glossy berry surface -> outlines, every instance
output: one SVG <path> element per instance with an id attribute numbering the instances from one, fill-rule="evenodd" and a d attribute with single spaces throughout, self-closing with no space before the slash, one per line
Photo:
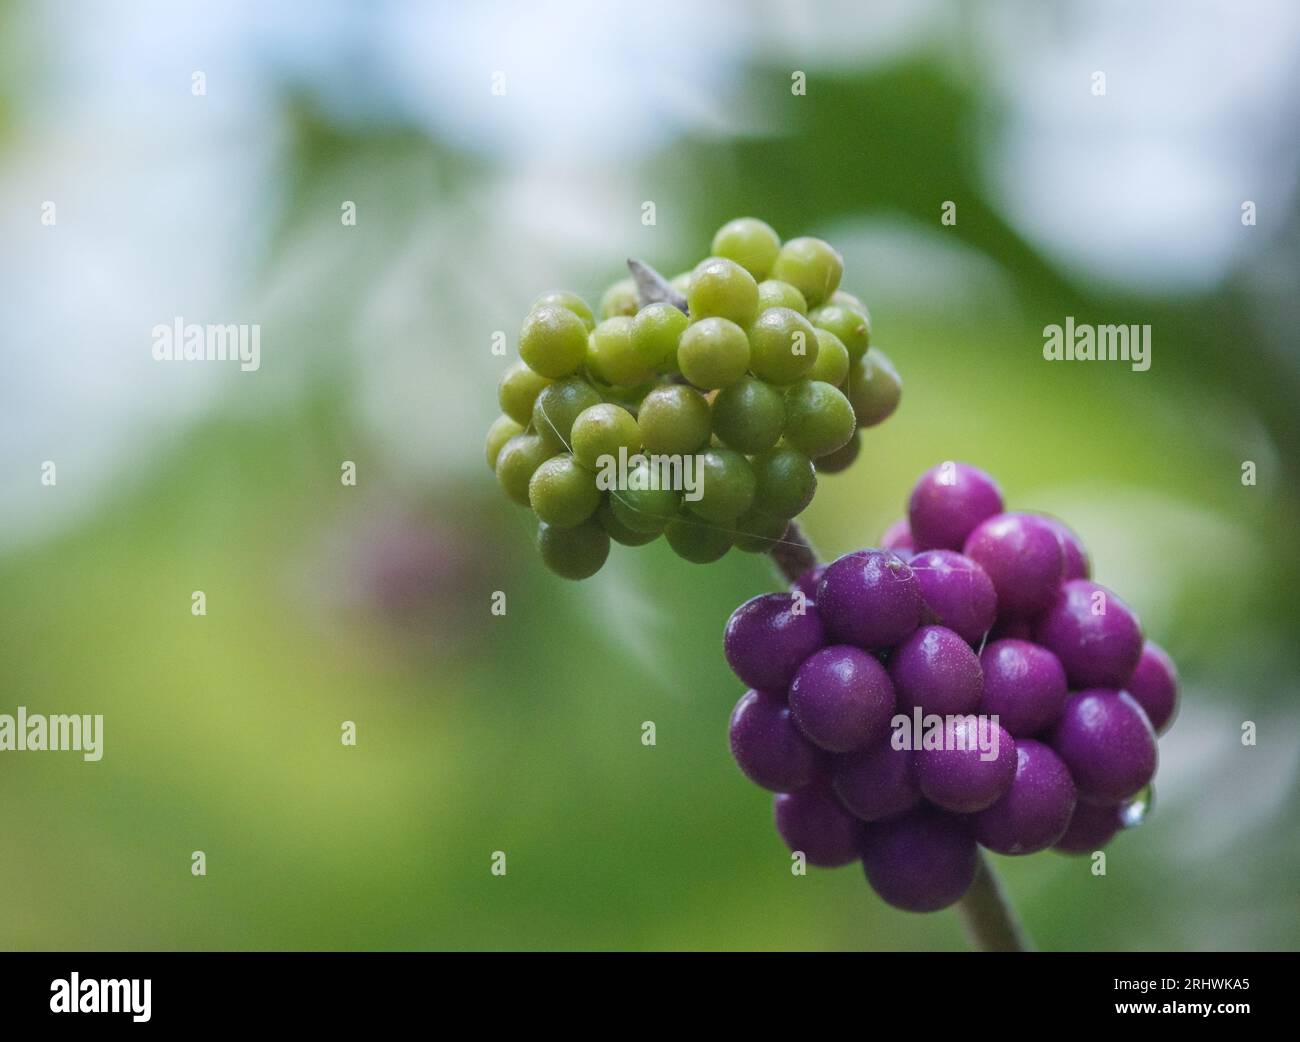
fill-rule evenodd
<path id="1" fill-rule="evenodd" d="M 790 685 L 788 699 L 796 724 L 809 740 L 819 747 L 831 752 L 844 753 L 872 744 L 886 735 L 895 705 L 894 691 L 888 673 L 873 655 L 853 646 L 835 645 L 816 651 L 801 664 Z"/>
<path id="2" fill-rule="evenodd" d="M 1010 788 L 998 801 L 973 816 L 972 823 L 974 834 L 979 843 L 994 852 L 1006 855 L 1027 855 L 1049 848 L 1062 838 L 1073 815 L 1076 802 L 1075 786 L 1066 766 L 1050 747 L 1031 738 L 1016 741 L 1016 769 Z"/>
<path id="3" fill-rule="evenodd" d="M 828 566 L 819 586 L 816 600 L 828 631 L 836 640 L 866 649 L 892 646 L 904 641 L 920 623 L 921 601 L 915 578 L 907 565 L 892 553 L 866 549 L 843 556 Z"/>
<path id="4" fill-rule="evenodd" d="M 952 905 L 964 895 L 973 881 L 977 863 L 977 846 L 967 824 L 958 817 L 928 806 L 922 806 L 907 814 L 866 826 L 863 835 L 863 865 L 869 884 L 883 900 L 894 907 L 913 912 L 932 912 Z"/>
<path id="5" fill-rule="evenodd" d="M 756 376 L 777 385 L 788 385 L 805 376 L 815 362 L 818 343 L 815 330 L 803 315 L 789 308 L 773 307 L 764 311 L 748 329 L 748 337 L 750 348 L 750 367 Z"/>
<path id="6" fill-rule="evenodd" d="M 1003 506 L 1001 491 L 991 477 L 969 464 L 947 461 L 925 472 L 913 488 L 908 507 L 908 521 L 917 550 L 934 549 L 961 550 L 969 534 L 986 518 L 1002 512 Z"/>
<path id="7" fill-rule="evenodd" d="M 830 868 L 842 866 L 857 859 L 860 851 L 863 824 L 847 813 L 834 798 L 816 786 L 798 792 L 779 794 L 773 800 L 775 827 L 790 850 L 803 852 L 809 864 Z"/>
<path id="8" fill-rule="evenodd" d="M 960 635 L 942 626 L 931 625 L 919 628 L 897 647 L 890 656 L 889 671 L 894 684 L 900 712 L 909 713 L 919 707 L 924 714 L 961 714 L 973 712 L 979 704 L 982 680 L 979 660 L 970 646 Z"/>
<path id="9" fill-rule="evenodd" d="M 724 652 L 733 672 L 749 686 L 763 690 L 785 692 L 804 660 L 823 646 L 826 634 L 818 609 L 811 603 L 799 605 L 798 600 L 787 593 L 773 593 L 755 597 L 739 607 L 728 621 L 724 636 Z M 795 611 L 802 606 L 802 615 Z"/>
<path id="10" fill-rule="evenodd" d="M 1035 627 L 1035 640 L 1052 651 L 1059 659 L 1073 688 L 1096 687 L 1122 687 L 1129 679 L 1138 663 L 1143 643 L 1141 626 L 1132 611 L 1110 590 L 1088 580 L 1073 580 L 1063 584 Z"/>
<path id="11" fill-rule="evenodd" d="M 924 796 L 938 806 L 957 813 L 971 813 L 985 809 L 1001 799 L 1010 789 L 1017 770 L 1016 742 L 1006 731 L 989 717 L 964 716 L 944 720 L 941 747 L 921 749 L 915 753 L 918 783 Z"/>
<path id="12" fill-rule="evenodd" d="M 1117 803 L 1136 794 L 1151 781 L 1157 766 L 1156 736 L 1144 712 L 1128 693 L 1106 688 L 1095 688 L 1072 693 L 1050 735 L 1049 743 L 1067 766 L 1084 802 Z"/>
<path id="13" fill-rule="evenodd" d="M 637 419 L 643 445 L 648 452 L 669 455 L 683 455 L 693 453 L 707 443 L 711 428 L 710 404 L 698 390 L 680 385 L 666 385 L 649 392 L 642 403 Z"/>
<path id="14" fill-rule="evenodd" d="M 1146 641 L 1135 669 L 1124 687 L 1145 711 L 1157 735 L 1165 733 L 1176 714 L 1178 699 L 1178 674 L 1174 662 L 1164 650 L 1151 641 Z"/>
<path id="15" fill-rule="evenodd" d="M 677 353 L 677 361 L 683 376 L 697 387 L 708 390 L 727 387 L 741 379 L 750 367 L 750 343 L 743 328 L 725 317 L 710 317 L 697 320 L 682 334 Z"/>
<path id="16" fill-rule="evenodd" d="M 864 821 L 878 821 L 907 812 L 922 803 L 922 796 L 916 777 L 913 751 L 895 748 L 887 738 L 871 746 L 836 758 L 832 769 L 831 786 L 843 805 L 850 813 Z"/>
<path id="17" fill-rule="evenodd" d="M 588 578 L 601 568 L 608 556 L 610 545 L 609 536 L 597 521 L 589 520 L 571 528 L 559 529 L 543 523 L 538 527 L 537 544 L 543 561 L 550 570 L 563 578 L 577 580 Z"/>
<path id="18" fill-rule="evenodd" d="M 1077 801 L 1065 833 L 1054 843 L 1054 849 L 1067 854 L 1087 854 L 1104 848 L 1122 826 L 1120 807 L 1112 804 L 1092 804 Z"/>
<path id="19" fill-rule="evenodd" d="M 789 707 L 782 697 L 750 689 L 740 700 L 732 713 L 729 735 L 731 753 L 743 773 L 757 785 L 775 792 L 791 792 L 804 788 L 812 782 L 816 774 L 819 755 L 795 725 Z"/>
<path id="20" fill-rule="evenodd" d="M 966 537 L 963 554 L 978 564 L 990 578 L 996 591 L 999 611 L 1006 615 L 1030 617 L 1045 609 L 1052 601 L 1063 579 L 1065 563 L 1064 552 L 1055 530 L 1042 519 L 1029 514 L 1003 513 L 985 519 Z"/>
<path id="21" fill-rule="evenodd" d="M 916 578 L 921 598 L 933 621 L 955 632 L 971 645 L 978 644 L 993 625 L 997 617 L 998 600 L 992 582 L 980 566 L 965 556 L 949 550 L 933 550 L 913 555 L 908 563 Z"/>
<path id="22" fill-rule="evenodd" d="M 742 266 L 756 280 L 764 280 L 770 271 L 780 249 L 780 240 L 774 228 L 757 218 L 745 217 L 729 221 L 719 229 L 712 240 L 711 251 L 716 256 L 726 258 Z"/>
<path id="23" fill-rule="evenodd" d="M 693 321 L 698 322 L 711 316 L 728 320 L 743 329 L 753 321 L 758 312 L 758 294 L 757 283 L 753 276 L 740 265 L 726 258 L 714 257 L 702 261 L 693 272 L 687 297 L 689 313 Z"/>
<path id="24" fill-rule="evenodd" d="M 841 448 L 848 443 L 854 433 L 856 422 L 852 408 L 842 392 L 825 382 L 805 379 L 794 384 L 785 394 L 786 440 L 796 449 L 813 459 L 827 455 Z"/>
<path id="25" fill-rule="evenodd" d="M 746 376 L 718 392 L 712 404 L 712 430 L 728 447 L 747 454 L 759 454 L 772 449 L 780 438 L 785 425 L 785 405 L 783 395 L 770 385 L 753 377 Z"/>
<path id="26" fill-rule="evenodd" d="M 791 239 L 781 247 L 771 269 L 771 276 L 794 286 L 801 292 L 810 307 L 816 307 L 828 299 L 837 289 L 843 274 L 843 259 L 835 249 L 821 239 L 809 237 Z"/>
<path id="27" fill-rule="evenodd" d="M 1058 659 L 1046 648 L 1023 639 L 1002 639 L 987 644 L 980 655 L 983 679 L 982 696 L 978 707 L 979 713 L 998 716 L 1002 725 L 1016 738 L 1037 735 L 1056 721 L 1064 708 L 1068 692 L 1065 673 Z"/>
<path id="28" fill-rule="evenodd" d="M 529 314 L 521 328 L 519 346 L 521 358 L 533 371 L 543 377 L 554 379 L 571 374 L 582 366 L 586 358 L 588 330 L 582 319 L 568 308 L 551 305 L 544 305 Z"/>

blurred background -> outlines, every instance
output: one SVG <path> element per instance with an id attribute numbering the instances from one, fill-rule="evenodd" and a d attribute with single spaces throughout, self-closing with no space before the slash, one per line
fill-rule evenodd
<path id="1" fill-rule="evenodd" d="M 0 946 L 22 949 L 964 948 L 956 915 L 911 916 L 883 906 L 854 867 L 793 878 L 764 794 L 739 775 L 726 750 L 726 720 L 741 690 L 721 657 L 721 627 L 738 602 L 776 586 L 767 560 L 734 552 L 708 568 L 685 564 L 664 545 L 616 551 L 595 580 L 566 584 L 540 567 L 527 514 L 502 497 L 481 451 L 505 360 L 489 350 L 543 289 L 574 288 L 594 302 L 634 255 L 672 274 L 706 255 L 714 228 L 742 213 L 833 242 L 906 384 L 902 406 L 845 474 L 825 477 L 803 526 L 826 556 L 869 545 L 901 511 L 914 477 L 941 459 L 968 459 L 997 475 L 1012 506 L 1057 512 L 1090 544 L 1097 578 L 1125 596 L 1183 671 L 1183 712 L 1162 745 L 1157 804 L 1145 826 L 1114 841 L 1105 878 L 1055 853 L 997 863 L 1038 945 L 1070 949 L 1295 948 L 1299 939 L 1300 553 L 1296 539 L 1300 297 L 1300 10 L 1292 3 L 892 2 L 341 4 L 0 2 L 0 296 L 7 322 L 0 394 L 0 712 L 103 713 L 105 756 L 0 754 Z M 1042 361 L 1042 327 L 1071 315 L 1080 323 L 1152 325 L 1153 367 Z M 261 324 L 262 368 L 153 362 L 152 326 L 186 322 Z M 356 721 L 357 747 L 340 745 L 342 721 Z M 207 853 L 207 877 L 190 875 L 193 850 Z M 507 592 L 508 615 L 489 614 L 494 590 Z M 488 872 L 495 850 L 507 852 L 508 876 Z M 206 592 L 207 617 L 190 615 L 194 590 Z M 339 482 L 343 460 L 357 464 L 356 487 Z"/>

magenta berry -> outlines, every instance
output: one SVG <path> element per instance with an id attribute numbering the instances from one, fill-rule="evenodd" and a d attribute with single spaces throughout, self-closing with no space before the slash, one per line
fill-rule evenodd
<path id="1" fill-rule="evenodd" d="M 980 713 L 997 716 L 1001 724 L 1017 739 L 1037 734 L 1055 722 L 1063 710 L 1068 693 L 1065 672 L 1056 656 L 1041 646 L 1022 639 L 1002 639 L 986 645 L 980 656 L 983 679 L 983 692 L 979 707 Z"/>
<path id="2" fill-rule="evenodd" d="M 934 621 L 956 632 L 971 645 L 978 644 L 994 623 L 997 615 L 997 598 L 992 581 L 979 565 L 962 555 L 951 550 L 931 550 L 914 555 L 908 563 L 915 576 L 923 603 Z"/>
<path id="3" fill-rule="evenodd" d="M 1091 804 L 1079 801 L 1076 805 L 1067 828 L 1054 845 L 1054 849 L 1066 854 L 1087 854 L 1102 849 L 1122 827 L 1121 807 L 1111 804 Z"/>
<path id="4" fill-rule="evenodd" d="M 972 813 L 988 807 L 1004 796 L 1011 787 L 1017 768 L 1016 742 L 1007 731 L 990 718 L 971 716 L 946 718 L 942 727 L 941 748 L 924 747 L 916 753 L 916 767 L 919 786 L 924 796 L 939 807 L 958 813 Z"/>
<path id="5" fill-rule="evenodd" d="M 922 797 L 916 778 L 913 752 L 895 748 L 887 737 L 871 747 L 836 758 L 831 775 L 832 788 L 842 804 L 850 813 L 864 821 L 877 821 L 909 811 L 921 803 Z"/>
<path id="6" fill-rule="evenodd" d="M 795 793 L 777 794 L 773 803 L 775 824 L 779 834 L 792 851 L 802 851 L 810 864 L 822 867 L 838 867 L 856 859 L 860 852 L 862 823 L 847 813 L 834 798 L 817 786 Z"/>
<path id="7" fill-rule="evenodd" d="M 802 789 L 814 780 L 818 764 L 818 754 L 795 725 L 789 708 L 780 697 L 751 689 L 738 702 L 732 714 L 729 735 L 731 752 L 742 772 L 757 785 L 775 792 L 787 792 Z"/>
<path id="8" fill-rule="evenodd" d="M 987 573 L 996 591 L 999 614 L 1006 616 L 1032 616 L 1046 608 L 1051 602 L 1063 579 L 1065 564 L 1064 552 L 1056 531 L 1041 518 L 1026 514 L 1002 513 L 982 521 L 967 538 L 963 552 Z"/>
<path id="9" fill-rule="evenodd" d="M 960 819 L 931 807 L 920 807 L 908 814 L 866 826 L 863 835 L 863 865 L 869 883 L 881 898 L 894 907 L 913 912 L 935 911 L 953 904 L 965 894 L 974 878 L 977 861 L 977 847 L 966 823 Z"/>
<path id="10" fill-rule="evenodd" d="M 894 651 L 890 659 L 889 668 L 900 712 L 907 713 L 918 707 L 926 714 L 963 714 L 973 712 L 979 704 L 982 688 L 980 663 L 973 650 L 958 634 L 942 626 L 926 626 L 916 631 Z"/>
<path id="11" fill-rule="evenodd" d="M 915 577 L 906 563 L 889 551 L 863 550 L 840 557 L 826 568 L 817 591 L 818 609 L 829 633 L 835 640 L 867 649 L 891 646 L 900 642 L 915 630 L 920 622 L 921 602 Z"/>
<path id="12" fill-rule="evenodd" d="M 1150 641 L 1145 641 L 1137 666 L 1124 687 L 1145 711 L 1157 735 L 1164 734 L 1176 714 L 1178 696 L 1178 677 L 1176 667 L 1169 655 L 1157 645 Z"/>
<path id="13" fill-rule="evenodd" d="M 803 593 L 810 602 L 815 600 L 817 587 L 827 566 L 823 564 L 815 566 L 802 574 L 791 586 L 792 592 L 796 590 Z"/>
<path id="14" fill-rule="evenodd" d="M 1073 688 L 1121 687 L 1128 681 L 1137 665 L 1142 650 L 1142 631 L 1136 616 L 1119 598 L 1106 588 L 1087 580 L 1071 580 L 1062 586 L 1035 628 L 1035 639 L 1058 657 Z"/>
<path id="15" fill-rule="evenodd" d="M 1074 531 L 1058 519 L 1047 515 L 1039 515 L 1057 534 L 1061 544 L 1065 559 L 1064 580 L 1070 580 L 1090 577 L 1091 567 L 1089 556 L 1081 540 Z"/>
<path id="16" fill-rule="evenodd" d="M 754 688 L 774 692 L 785 690 L 804 659 L 824 645 L 825 631 L 816 606 L 785 593 L 773 593 L 753 598 L 735 611 L 728 622 L 724 636 L 724 651 L 731 668 L 742 681 Z"/>
<path id="17" fill-rule="evenodd" d="M 1003 503 L 1000 489 L 990 476 L 969 464 L 944 462 L 924 473 L 914 487 L 909 500 L 908 519 L 914 548 L 918 550 L 935 549 L 961 550 L 969 534 L 983 520 L 1002 511 Z"/>
<path id="18" fill-rule="evenodd" d="M 906 551 L 912 554 L 916 549 L 907 518 L 903 517 L 897 520 L 888 527 L 881 537 L 879 546 L 883 549 L 894 551 Z"/>
<path id="19" fill-rule="evenodd" d="M 835 645 L 816 652 L 807 658 L 797 672 L 789 688 L 788 700 L 795 722 L 807 738 L 822 749 L 841 753 L 864 747 L 886 735 L 895 704 L 894 690 L 887 672 L 873 655 L 849 645 Z"/>
<path id="20" fill-rule="evenodd" d="M 976 839 L 987 848 L 1003 855 L 1023 855 L 1045 850 L 1063 837 L 1076 805 L 1076 790 L 1069 772 L 1064 763 L 1050 747 L 1031 738 L 1016 741 L 1016 771 L 1009 790 L 998 801 L 973 816 L 972 825 Z"/>
<path id="21" fill-rule="evenodd" d="M 1059 721 L 1050 734 L 1049 743 L 1065 763 L 1084 802 L 1118 803 L 1134 795 L 1151 781 L 1157 766 L 1156 737 L 1146 714 L 1128 693 L 1108 688 L 1093 688 L 1070 695 Z"/>

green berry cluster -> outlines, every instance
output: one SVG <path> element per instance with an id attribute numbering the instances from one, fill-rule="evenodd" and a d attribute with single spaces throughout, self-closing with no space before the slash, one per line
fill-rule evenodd
<path id="1" fill-rule="evenodd" d="M 880 423 L 898 407 L 902 384 L 887 356 L 871 345 L 870 314 L 860 299 L 839 288 L 844 265 L 840 253 L 819 238 L 796 238 L 783 243 L 769 225 L 755 218 L 739 218 L 724 225 L 713 238 L 711 256 L 663 285 L 665 298 L 646 303 L 631 277 L 615 283 L 601 296 L 599 320 L 581 296 L 561 290 L 537 298 L 519 332 L 520 359 L 505 371 L 498 388 L 502 412 L 487 432 L 486 459 L 509 499 L 531 508 L 539 520 L 537 543 L 545 564 L 564 578 L 583 579 L 601 569 L 613 541 L 636 547 L 663 536 L 678 555 L 697 564 L 718 560 L 733 546 L 752 553 L 768 550 L 813 498 L 818 474 L 843 471 L 859 453 L 861 428 Z M 663 481 L 684 466 L 695 482 Z"/>

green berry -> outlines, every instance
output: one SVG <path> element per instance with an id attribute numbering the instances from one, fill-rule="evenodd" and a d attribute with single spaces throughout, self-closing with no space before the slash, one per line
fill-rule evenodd
<path id="1" fill-rule="evenodd" d="M 503 412 L 520 424 L 525 426 L 530 422 L 535 401 L 541 390 L 550 384 L 551 380 L 536 373 L 521 359 L 511 364 L 503 374 L 498 387 L 498 401 Z"/>
<path id="2" fill-rule="evenodd" d="M 587 352 L 587 367 L 589 372 L 600 381 L 616 387 L 629 387 L 639 385 L 651 375 L 652 366 L 634 348 L 632 339 L 633 319 L 626 316 L 616 316 L 602 321 L 589 336 Z"/>
<path id="3" fill-rule="evenodd" d="M 786 406 L 787 420 L 785 438 L 794 448 L 815 459 L 833 452 L 848 443 L 856 427 L 854 411 L 847 397 L 835 387 L 822 381 L 802 380 L 786 391 Z"/>
<path id="4" fill-rule="evenodd" d="M 639 546 L 647 544 L 657 539 L 661 533 L 657 531 L 649 532 L 639 532 L 629 528 L 620 521 L 612 508 L 612 500 L 608 497 L 604 497 L 594 516 L 600 524 L 614 541 L 627 546 Z"/>
<path id="5" fill-rule="evenodd" d="M 753 504 L 757 487 L 756 475 L 748 459 L 740 452 L 725 448 L 709 450 L 698 457 L 698 500 L 687 500 L 689 510 L 702 519 L 720 524 L 729 523 L 748 511 Z"/>
<path id="6" fill-rule="evenodd" d="M 816 309 L 808 316 L 814 326 L 827 330 L 835 334 L 848 350 L 851 359 L 855 361 L 866 353 L 870 345 L 870 319 L 864 309 L 841 305 L 830 304 Z"/>
<path id="7" fill-rule="evenodd" d="M 552 454 L 571 449 L 571 437 L 572 427 L 578 415 L 588 408 L 601 402 L 601 396 L 592 386 L 580 377 L 571 377 L 546 386 L 537 397 L 532 414 L 533 430 L 550 446 Z"/>
<path id="8" fill-rule="evenodd" d="M 629 277 L 612 284 L 603 294 L 600 303 L 601 317 L 605 319 L 618 316 L 634 316 L 638 309 L 638 296 L 633 278 Z"/>
<path id="9" fill-rule="evenodd" d="M 757 482 L 754 509 L 777 517 L 793 518 L 803 511 L 811 501 L 816 489 L 817 480 L 815 468 L 807 456 L 793 448 L 780 446 L 775 449 L 755 457 L 752 462 Z"/>
<path id="10" fill-rule="evenodd" d="M 736 262 L 721 257 L 712 257 L 704 260 L 694 270 L 687 296 L 690 315 L 693 320 L 715 317 L 727 319 L 744 328 L 751 323 L 758 311 L 758 295 L 757 284 L 753 276 Z"/>
<path id="11" fill-rule="evenodd" d="M 884 421 L 895 411 L 901 398 L 901 380 L 891 361 L 879 348 L 872 347 L 850 370 L 847 393 L 858 423 L 862 427 L 870 427 Z"/>
<path id="12" fill-rule="evenodd" d="M 729 447 L 747 454 L 763 452 L 775 446 L 782 433 L 785 421 L 784 399 L 782 393 L 757 378 L 747 376 L 718 392 L 712 403 L 713 432 Z"/>
<path id="13" fill-rule="evenodd" d="M 687 514 L 669 521 L 665 531 L 666 538 L 673 551 L 689 562 L 703 564 L 711 563 L 726 555 L 732 544 L 732 535 L 726 530 Z"/>
<path id="14" fill-rule="evenodd" d="M 712 253 L 716 256 L 730 259 L 743 267 L 757 280 L 765 279 L 780 249 L 780 239 L 776 232 L 764 222 L 755 218 L 747 217 L 733 220 L 721 227 L 712 239 Z"/>
<path id="15" fill-rule="evenodd" d="M 633 321 L 631 337 L 634 351 L 649 368 L 670 371 L 677 369 L 676 353 L 680 336 L 691 323 L 687 315 L 671 304 L 659 302 L 650 304 L 640 310 Z"/>
<path id="16" fill-rule="evenodd" d="M 711 429 L 711 416 L 709 403 L 698 390 L 678 384 L 667 384 L 649 392 L 641 404 L 637 421 L 643 445 L 647 452 L 654 454 L 683 455 L 692 453 L 707 443 Z"/>
<path id="17" fill-rule="evenodd" d="M 549 446 L 537 435 L 524 433 L 509 439 L 502 448 L 497 458 L 496 473 L 499 482 L 509 498 L 520 505 L 529 505 L 529 483 L 535 471 L 554 454 Z"/>
<path id="18" fill-rule="evenodd" d="M 602 498 L 593 474 L 580 466 L 570 455 L 559 455 L 545 461 L 532 475 L 529 485 L 529 503 L 540 520 L 556 528 L 570 528 L 586 520 L 594 513 Z"/>
<path id="19" fill-rule="evenodd" d="M 828 299 L 837 289 L 843 273 L 843 260 L 839 253 L 827 243 L 817 238 L 804 237 L 790 240 L 781 247 L 771 271 L 772 277 L 788 282 L 801 291 L 810 307 L 816 307 Z"/>
<path id="20" fill-rule="evenodd" d="M 866 307 L 862 300 L 857 296 L 842 289 L 838 289 L 827 299 L 827 304 L 849 307 L 867 313 Z"/>
<path id="21" fill-rule="evenodd" d="M 591 520 L 570 528 L 562 529 L 543 523 L 538 528 L 537 545 L 544 563 L 551 571 L 566 579 L 577 580 L 588 578 L 598 572 L 608 557 L 610 546 L 610 537 L 598 522 Z"/>
<path id="22" fill-rule="evenodd" d="M 860 453 L 862 440 L 860 429 L 856 429 L 852 437 L 848 443 L 836 451 L 819 458 L 816 463 L 817 474 L 835 474 L 847 469 L 856 459 Z"/>
<path id="23" fill-rule="evenodd" d="M 600 468 L 602 458 L 611 458 L 617 461 L 621 448 L 631 457 L 641 445 L 641 436 L 636 419 L 625 409 L 613 403 L 598 403 L 585 409 L 574 420 L 571 431 L 572 451 L 576 460 L 585 468 L 594 472 Z"/>
<path id="24" fill-rule="evenodd" d="M 818 350 L 816 359 L 808 374 L 809 379 L 821 381 L 836 387 L 844 385 L 848 377 L 850 366 L 849 352 L 841 340 L 830 330 L 817 327 Z"/>
<path id="25" fill-rule="evenodd" d="M 595 327 L 595 318 L 590 307 L 582 297 L 575 293 L 568 291 L 550 291 L 539 296 L 533 303 L 531 310 L 550 305 L 565 308 L 571 311 L 579 317 L 589 331 Z"/>
<path id="26" fill-rule="evenodd" d="M 708 317 L 699 320 L 690 325 L 682 335 L 678 346 L 677 359 L 683 376 L 699 388 L 712 389 L 728 386 L 744 376 L 750 364 L 750 343 L 743 329 L 733 321 L 719 317 Z"/>
<path id="27" fill-rule="evenodd" d="M 626 527 L 636 532 L 655 533 L 663 531 L 665 524 L 680 511 L 682 496 L 676 489 L 652 487 L 659 473 L 643 463 L 628 474 L 627 488 L 610 490 L 611 508 L 616 519 Z"/>
<path id="28" fill-rule="evenodd" d="M 523 432 L 524 428 L 513 418 L 503 415 L 494 420 L 488 431 L 486 441 L 486 457 L 489 469 L 495 471 L 498 458 L 504 445 L 513 437 Z"/>
<path id="29" fill-rule="evenodd" d="M 751 351 L 750 366 L 755 375 L 773 384 L 788 385 L 803 377 L 815 362 L 818 344 L 814 328 L 805 317 L 792 309 L 783 307 L 773 307 L 764 311 L 750 328 L 748 338 Z"/>
<path id="30" fill-rule="evenodd" d="M 571 310 L 553 305 L 545 305 L 528 314 L 521 330 L 519 345 L 520 355 L 530 368 L 542 376 L 556 380 L 572 373 L 581 368 L 586 356 L 588 330 L 582 319 Z"/>
<path id="31" fill-rule="evenodd" d="M 789 525 L 789 520 L 757 510 L 751 510 L 735 523 L 736 532 L 734 542 L 736 548 L 744 552 L 757 553 L 770 551 L 773 545 L 784 537 Z"/>
<path id="32" fill-rule="evenodd" d="M 779 280 L 769 279 L 759 283 L 759 313 L 771 307 L 785 307 L 806 315 L 808 308 L 804 297 L 794 286 Z"/>

